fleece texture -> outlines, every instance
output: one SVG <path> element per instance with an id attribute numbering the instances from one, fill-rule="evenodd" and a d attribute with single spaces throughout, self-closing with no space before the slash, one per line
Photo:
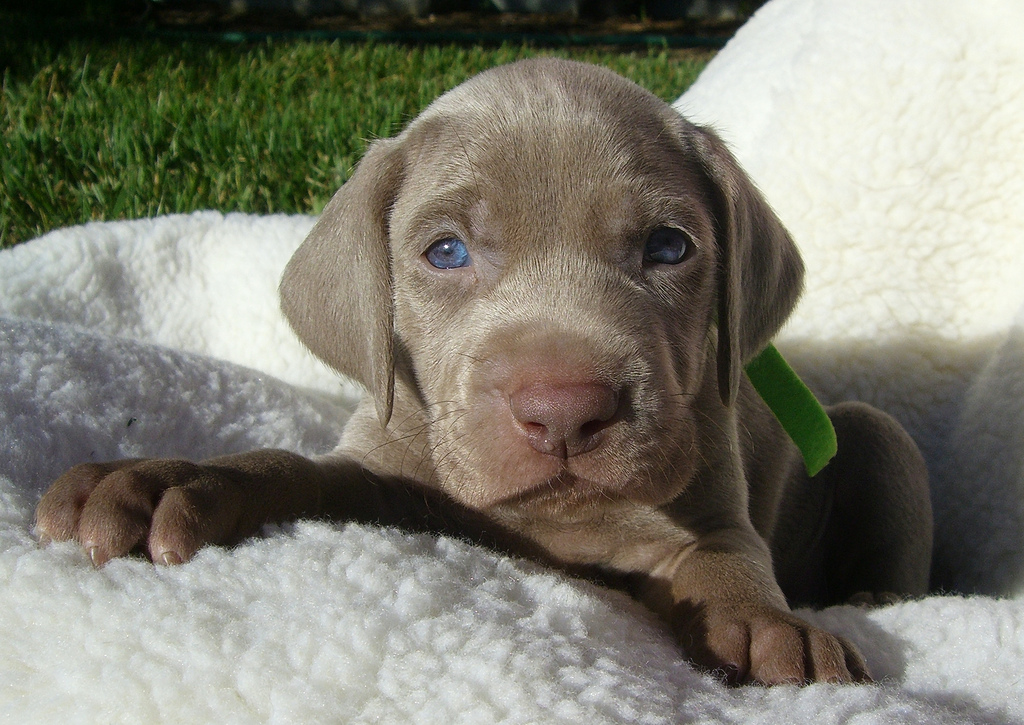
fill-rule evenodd
<path id="1" fill-rule="evenodd" d="M 185 566 L 167 568 L 129 557 L 95 570 L 72 544 L 39 547 L 31 534 L 34 504 L 50 481 L 73 463 L 131 456 L 208 456 L 270 445 L 312 455 L 332 448 L 360 392 L 308 356 L 277 310 L 275 287 L 285 262 L 314 222 L 308 217 L 222 215 L 212 212 L 62 229 L 0 254 L 0 722 L 421 723 L 653 723 L 1024 722 L 1024 221 L 1024 50 L 1009 37 L 1021 26 L 1016 2 L 905 2 L 773 0 L 742 30 L 680 102 L 681 108 L 719 127 L 794 233 L 809 263 L 808 293 L 778 345 L 823 398 L 856 397 L 881 404 L 905 423 L 925 451 L 934 480 L 940 579 L 972 595 L 945 594 L 877 609 L 838 607 L 801 614 L 859 645 L 879 684 L 730 689 L 689 667 L 663 624 L 625 596 L 457 541 L 364 526 L 307 521 L 280 527 L 231 549 L 207 548 Z"/>

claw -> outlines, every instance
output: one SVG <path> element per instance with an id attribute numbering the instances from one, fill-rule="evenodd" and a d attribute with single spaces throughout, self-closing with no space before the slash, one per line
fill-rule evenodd
<path id="1" fill-rule="evenodd" d="M 175 551 L 166 551 L 159 558 L 159 563 L 168 566 L 173 566 L 182 564 L 183 560 Z"/>
<path id="2" fill-rule="evenodd" d="M 107 558 L 101 554 L 99 547 L 91 547 L 86 550 L 93 566 L 97 568 L 101 567 L 107 562 Z"/>

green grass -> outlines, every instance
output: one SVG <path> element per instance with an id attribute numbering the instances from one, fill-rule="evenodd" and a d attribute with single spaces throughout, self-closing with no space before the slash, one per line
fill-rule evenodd
<path id="1" fill-rule="evenodd" d="M 74 40 L 61 45 L 46 40 L 6 41 L 3 83 L 0 93 L 0 247 L 7 247 L 58 227 L 89 221 L 132 218 L 203 209 L 255 212 L 319 212 L 373 138 L 392 135 L 437 95 L 482 69 L 542 52 L 524 47 L 479 48 L 300 42 L 239 45 L 122 40 Z M 709 55 L 654 51 L 626 54 L 591 51 L 553 53 L 608 65 L 667 99 L 674 99 L 695 79 Z"/>

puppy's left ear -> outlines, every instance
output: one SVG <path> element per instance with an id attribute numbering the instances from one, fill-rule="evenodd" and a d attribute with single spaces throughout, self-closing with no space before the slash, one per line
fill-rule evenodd
<path id="1" fill-rule="evenodd" d="M 300 340 L 317 356 L 338 371 L 360 382 L 374 397 L 379 421 L 385 426 L 391 416 L 394 392 L 394 313 L 389 226 L 390 210 L 404 175 L 404 154 L 399 141 L 392 139 L 373 142 L 353 174 L 329 202 L 315 225 L 287 265 L 280 287 L 282 309 Z"/>
<path id="2" fill-rule="evenodd" d="M 719 260 L 718 281 L 718 342 L 717 357 L 719 390 L 722 401 L 728 406 L 736 397 L 744 365 L 769 343 L 792 311 L 802 288 L 804 267 L 798 251 L 789 234 L 761 194 L 717 135 L 706 129 L 695 127 L 693 141 L 705 172 L 711 181 L 715 198 Z"/>

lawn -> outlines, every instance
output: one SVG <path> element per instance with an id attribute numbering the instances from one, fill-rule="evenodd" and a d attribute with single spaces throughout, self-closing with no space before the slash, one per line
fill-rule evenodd
<path id="1" fill-rule="evenodd" d="M 179 42 L 131 39 L 52 41 L 7 39 L 0 101 L 0 247 L 8 247 L 57 227 L 89 221 L 133 218 L 201 209 L 254 212 L 319 212 L 373 138 L 394 134 L 435 96 L 482 69 L 531 55 L 550 53 L 607 65 L 668 100 L 676 98 L 695 78 L 710 57 L 710 52 L 565 50 L 547 51 L 518 45 L 494 48 L 299 41 L 250 44 Z"/>

